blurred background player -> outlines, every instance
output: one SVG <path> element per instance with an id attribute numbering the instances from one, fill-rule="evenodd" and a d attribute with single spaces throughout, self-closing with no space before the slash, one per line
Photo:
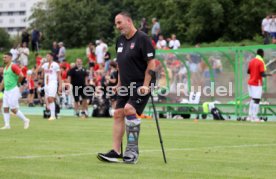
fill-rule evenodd
<path id="1" fill-rule="evenodd" d="M 35 77 L 33 72 L 31 71 L 33 70 L 28 70 L 27 73 L 27 77 L 28 93 L 28 106 L 30 107 L 34 107 L 34 94 L 35 86 L 34 79 Z"/>
<path id="2" fill-rule="evenodd" d="M 29 127 L 30 120 L 25 117 L 23 113 L 19 110 L 19 100 L 21 97 L 20 91 L 17 85 L 17 84 L 21 82 L 23 78 L 23 75 L 19 67 L 11 62 L 12 60 L 12 54 L 10 53 L 5 53 L 3 56 L 3 61 L 5 65 L 3 79 L 0 86 L 0 90 L 1 92 L 4 86 L 3 106 L 4 110 L 3 116 L 4 114 L 4 121 L 5 125 L 0 129 L 10 129 L 10 110 L 20 118 L 24 123 L 24 129 L 28 129 Z"/>
<path id="3" fill-rule="evenodd" d="M 72 87 L 72 91 L 75 103 L 74 106 L 75 112 L 77 116 L 85 117 L 86 118 L 88 117 L 88 113 L 87 96 L 85 93 L 84 89 L 87 85 L 88 87 L 88 75 L 89 75 L 87 71 L 83 66 L 82 63 L 82 59 L 78 58 L 76 60 L 76 66 L 69 70 L 68 75 L 68 82 L 71 83 Z M 82 112 L 80 116 L 79 110 L 80 96 L 81 98 Z"/>
<path id="4" fill-rule="evenodd" d="M 45 98 L 46 108 L 50 110 L 50 118 L 47 120 L 55 120 L 56 118 L 56 113 L 55 108 L 56 110 L 55 104 L 55 100 L 57 93 L 57 89 L 60 93 L 62 89 L 60 70 L 60 68 L 57 62 L 53 61 L 53 59 L 54 55 L 52 53 L 48 53 L 46 57 L 47 58 L 47 62 L 43 64 L 38 68 L 37 67 L 36 75 L 39 69 L 42 69 L 44 73 L 44 86 Z"/>
<path id="5" fill-rule="evenodd" d="M 249 106 L 249 112 L 247 120 L 255 122 L 259 122 L 260 121 L 258 117 L 257 117 L 259 110 L 259 104 L 261 99 L 262 93 L 262 78 L 265 77 L 270 76 L 270 74 L 266 74 L 265 71 L 266 71 L 266 67 L 263 59 L 264 55 L 264 53 L 263 49 L 259 49 L 258 48 L 256 57 L 254 58 L 249 62 L 248 69 L 247 73 L 250 75 L 248 82 L 248 89 L 249 95 L 251 99 Z"/>

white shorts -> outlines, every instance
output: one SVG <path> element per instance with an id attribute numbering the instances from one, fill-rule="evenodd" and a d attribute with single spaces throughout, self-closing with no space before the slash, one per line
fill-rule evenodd
<path id="1" fill-rule="evenodd" d="M 45 96 L 48 97 L 54 97 L 55 99 L 57 92 L 57 84 L 48 84 L 50 85 L 45 85 L 44 90 L 45 92 Z"/>
<path id="2" fill-rule="evenodd" d="M 7 91 L 4 91 L 3 102 L 3 108 L 18 109 L 19 107 L 19 99 L 21 98 L 21 94 L 19 89 L 17 86 L 11 90 Z"/>
<path id="3" fill-rule="evenodd" d="M 100 64 L 104 63 L 104 59 L 103 56 L 100 56 L 96 58 L 97 63 Z"/>
<path id="4" fill-rule="evenodd" d="M 256 86 L 248 85 L 248 89 L 249 95 L 251 98 L 257 99 L 261 99 L 262 93 L 262 86 Z"/>

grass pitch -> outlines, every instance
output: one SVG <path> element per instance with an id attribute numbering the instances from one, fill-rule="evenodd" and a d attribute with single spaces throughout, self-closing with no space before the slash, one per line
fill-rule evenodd
<path id="1" fill-rule="evenodd" d="M 191 120 L 160 120 L 160 125 L 167 157 L 168 163 L 164 164 L 161 150 L 156 128 L 155 121 L 151 120 L 143 120 L 142 125 L 140 139 L 140 156 L 139 161 L 136 165 L 120 164 L 113 164 L 100 162 L 96 157 L 97 152 L 105 152 L 111 148 L 112 137 L 111 136 L 112 119 L 91 118 L 87 120 L 82 120 L 72 117 L 63 117 L 59 120 L 55 121 L 49 121 L 45 120 L 40 117 L 31 116 L 31 127 L 27 130 L 23 130 L 23 124 L 19 119 L 11 118 L 11 130 L 0 131 L 0 179 L 15 178 L 32 178 L 36 179 L 45 178 L 90 178 L 172 178 L 208 178 L 212 179 L 217 178 L 276 178 L 276 123 L 272 122 L 264 123 L 255 123 L 231 121 L 213 121 L 209 120 L 205 121 L 200 120 L 196 123 Z"/>

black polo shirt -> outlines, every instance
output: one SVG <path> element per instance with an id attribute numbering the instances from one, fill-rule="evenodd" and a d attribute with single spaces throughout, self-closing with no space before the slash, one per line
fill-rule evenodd
<path id="1" fill-rule="evenodd" d="M 118 65 L 119 69 L 119 74 L 122 87 L 123 86 L 128 86 L 131 82 L 135 82 L 139 85 L 142 85 L 144 81 L 146 68 L 147 68 L 147 62 L 155 57 L 155 50 L 153 46 L 149 37 L 143 32 L 138 30 L 131 39 L 126 39 L 123 35 L 119 37 L 116 44 L 117 60 Z"/>
<path id="2" fill-rule="evenodd" d="M 88 73 L 86 69 L 84 68 L 80 68 L 80 69 L 77 67 L 75 67 L 69 70 L 67 75 L 71 77 L 71 84 L 74 86 L 85 86 L 85 79 L 88 75 Z"/>

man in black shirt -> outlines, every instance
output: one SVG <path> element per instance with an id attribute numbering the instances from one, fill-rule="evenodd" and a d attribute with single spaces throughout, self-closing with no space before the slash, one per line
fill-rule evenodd
<path id="1" fill-rule="evenodd" d="M 118 69 L 119 71 L 118 85 L 114 88 L 117 92 L 117 102 L 114 115 L 113 134 L 113 149 L 106 153 L 99 153 L 97 157 L 99 160 L 109 162 L 119 162 L 122 155 L 120 152 L 122 140 L 124 134 L 124 130 L 126 127 L 127 141 L 127 145 L 123 157 L 123 161 L 126 163 L 137 163 L 139 154 L 138 145 L 138 141 L 140 129 L 140 119 L 137 118 L 137 114 L 140 115 L 143 111 L 149 98 L 149 89 L 151 78 L 150 72 L 154 71 L 155 65 L 154 60 L 155 52 L 150 39 L 143 31 L 137 31 L 129 14 L 125 12 L 120 12 L 115 18 L 115 22 L 116 28 L 121 32 L 121 36 L 118 39 L 116 45 Z M 123 90 L 128 88 L 128 93 L 126 96 Z M 124 121 L 125 117 L 127 121 Z"/>
<path id="2" fill-rule="evenodd" d="M 52 45 L 52 47 L 51 51 L 54 55 L 54 61 L 58 63 L 59 63 L 58 60 L 59 48 L 56 41 L 54 41 Z"/>
<path id="3" fill-rule="evenodd" d="M 75 111 L 77 116 L 79 116 L 79 106 L 80 98 L 81 96 L 82 112 L 82 116 L 87 117 L 88 117 L 88 110 L 87 101 L 87 97 L 84 90 L 87 84 L 88 78 L 88 73 L 86 69 L 82 67 L 82 59 L 78 58 L 77 60 L 76 58 L 76 66 L 68 71 L 68 80 L 72 85 L 72 90 L 75 102 Z"/>
<path id="4" fill-rule="evenodd" d="M 30 36 L 27 30 L 28 29 L 24 29 L 24 30 L 21 35 L 22 40 L 21 38 L 22 45 L 25 41 L 27 47 L 29 47 L 29 44 Z"/>

